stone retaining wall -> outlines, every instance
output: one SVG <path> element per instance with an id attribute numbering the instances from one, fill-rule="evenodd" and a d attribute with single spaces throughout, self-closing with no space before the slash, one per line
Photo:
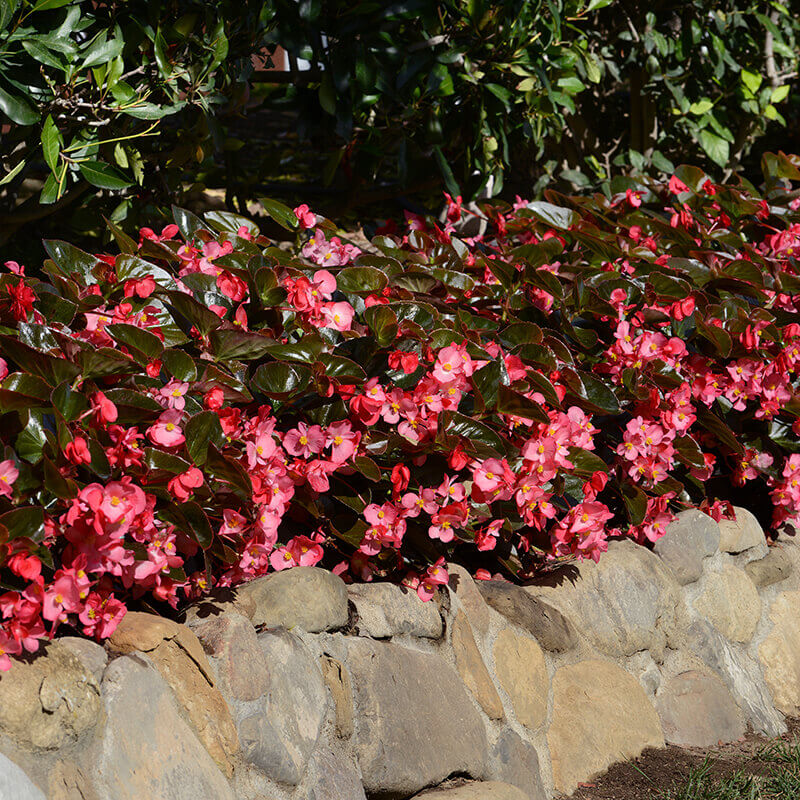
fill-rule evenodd
<path id="1" fill-rule="evenodd" d="M 60 638 L 46 647 L 46 654 L 16 665 L 0 678 L 0 800 L 353 800 L 425 797 L 429 800 L 539 800 L 567 794 L 611 764 L 664 744 L 707 745 L 738 739 L 748 727 L 771 736 L 785 731 L 784 716 L 800 714 L 800 541 L 784 536 L 769 550 L 754 516 L 738 509 L 738 521 L 717 523 L 696 510 L 681 514 L 652 552 L 629 541 L 615 541 L 599 564 L 582 563 L 543 583 L 523 588 L 500 582 L 474 582 L 464 570 L 454 566 L 450 588 L 428 605 L 396 586 L 378 583 L 346 587 L 336 575 L 315 568 L 297 568 L 256 580 L 225 597 L 190 608 L 183 625 L 142 613 L 129 613 L 105 648 L 81 639 Z"/>

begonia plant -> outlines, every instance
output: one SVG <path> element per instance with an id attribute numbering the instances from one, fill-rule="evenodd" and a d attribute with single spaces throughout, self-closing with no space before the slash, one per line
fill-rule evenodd
<path id="1" fill-rule="evenodd" d="M 8 262 L 0 281 L 0 580 L 0 666 L 60 631 L 76 630 L 100 640 L 110 635 L 129 605 L 169 612 L 210 592 L 296 565 L 326 565 L 347 580 L 394 579 L 428 600 L 448 577 L 447 562 L 459 561 L 480 578 L 528 579 L 568 558 L 600 558 L 614 536 L 656 542 L 678 510 L 696 507 L 717 518 L 731 512 L 729 500 L 750 497 L 762 521 L 778 527 L 800 516 L 800 404 L 796 398 L 800 357 L 800 211 L 791 181 L 800 179 L 800 158 L 767 155 L 764 194 L 747 184 L 715 185 L 698 169 L 681 166 L 666 185 L 643 181 L 615 195 L 485 204 L 486 233 L 471 239 L 459 235 L 465 211 L 451 197 L 446 223 L 408 214 L 405 229 L 389 224 L 362 249 L 309 208 L 264 201 L 265 211 L 297 237 L 289 250 L 261 236 L 255 223 L 232 214 L 174 211 L 174 224 L 132 238 L 110 223 L 114 252 L 89 254 L 63 241 L 45 241 L 48 257 L 39 269 Z"/>

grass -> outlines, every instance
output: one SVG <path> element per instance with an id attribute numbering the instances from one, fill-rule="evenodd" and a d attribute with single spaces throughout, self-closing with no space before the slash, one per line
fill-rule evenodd
<path id="1" fill-rule="evenodd" d="M 686 784 L 672 788 L 661 794 L 657 800 L 795 800 L 800 797 L 800 740 L 789 742 L 775 742 L 767 745 L 756 753 L 750 768 L 743 768 L 729 775 L 722 777 L 714 773 L 714 761 L 709 756 L 704 763 L 690 771 Z"/>

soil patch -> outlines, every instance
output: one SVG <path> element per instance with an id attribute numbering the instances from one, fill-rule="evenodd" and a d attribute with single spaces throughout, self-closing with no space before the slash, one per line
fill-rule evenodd
<path id="1" fill-rule="evenodd" d="M 758 754 L 769 744 L 780 741 L 791 742 L 800 739 L 800 719 L 787 719 L 788 732 L 781 737 L 770 739 L 750 733 L 737 742 L 706 748 L 679 748 L 671 745 L 664 749 L 647 749 L 635 760 L 615 765 L 605 774 L 579 788 L 570 796 L 570 800 L 657 800 L 671 789 L 678 789 L 686 785 L 691 770 L 700 767 L 709 759 L 711 763 L 710 775 L 723 779 L 741 771 L 754 775 L 763 775 L 769 771 L 770 765 L 758 758 Z"/>

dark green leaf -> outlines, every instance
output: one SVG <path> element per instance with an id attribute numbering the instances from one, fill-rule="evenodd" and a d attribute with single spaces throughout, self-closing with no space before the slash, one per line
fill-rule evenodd
<path id="1" fill-rule="evenodd" d="M 38 543 L 42 542 L 45 536 L 44 519 L 44 509 L 40 506 L 22 506 L 0 515 L 0 528 L 6 531 L 5 539 L 8 541 L 19 538 L 26 538 Z"/>
<path id="2" fill-rule="evenodd" d="M 121 344 L 141 352 L 150 359 L 157 358 L 163 350 L 163 346 L 159 338 L 151 332 L 130 324 L 109 324 L 104 329 L 113 338 Z"/>
<path id="3" fill-rule="evenodd" d="M 194 541 L 203 549 L 210 547 L 214 536 L 213 530 L 207 516 L 197 502 L 189 501 L 179 504 L 173 503 L 158 512 L 158 516 Z"/>
<path id="4" fill-rule="evenodd" d="M 388 284 L 388 277 L 383 271 L 376 268 L 363 266 L 359 267 L 352 266 L 343 268 L 336 276 L 337 288 L 341 291 L 347 293 L 371 293 L 380 294 Z"/>
<path id="5" fill-rule="evenodd" d="M 120 172 L 110 165 L 102 162 L 94 161 L 90 161 L 79 162 L 79 169 L 83 177 L 91 184 L 99 188 L 114 190 L 118 190 L 126 188 L 132 185 L 132 182 L 123 176 Z"/>
<path id="6" fill-rule="evenodd" d="M 210 351 L 216 360 L 220 362 L 226 362 L 232 360 L 249 360 L 260 358 L 269 353 L 274 345 L 274 340 L 266 336 L 241 330 L 220 329 L 211 331 L 209 337 Z"/>
<path id="7" fill-rule="evenodd" d="M 292 364 L 279 361 L 260 365 L 253 375 L 252 384 L 255 388 L 273 399 L 286 399 L 298 391 L 308 387 L 312 379 L 312 372 L 307 366 L 300 364 Z"/>
<path id="8" fill-rule="evenodd" d="M 298 226 L 298 221 L 296 216 L 290 208 L 278 201 L 268 198 L 259 198 L 259 201 L 268 215 L 276 222 L 283 227 L 289 230 L 296 230 Z"/>
<path id="9" fill-rule="evenodd" d="M 364 319 L 368 326 L 375 336 L 379 346 L 384 347 L 389 345 L 396 339 L 398 332 L 398 322 L 397 317 L 394 312 L 388 306 L 378 304 L 367 308 L 364 313 Z"/>
<path id="10" fill-rule="evenodd" d="M 77 419 L 81 414 L 89 408 L 89 402 L 85 395 L 73 389 L 68 382 L 64 382 L 55 389 L 52 393 L 51 398 L 53 406 L 61 415 L 66 422 L 72 422 Z"/>
<path id="11" fill-rule="evenodd" d="M 208 449 L 210 444 L 220 447 L 224 444 L 225 438 L 217 415 L 212 411 L 203 411 L 191 417 L 184 427 L 184 434 L 186 441 L 186 448 L 193 462 L 198 466 L 202 466 L 206 461 Z"/>

